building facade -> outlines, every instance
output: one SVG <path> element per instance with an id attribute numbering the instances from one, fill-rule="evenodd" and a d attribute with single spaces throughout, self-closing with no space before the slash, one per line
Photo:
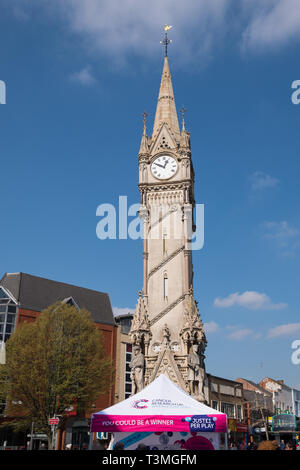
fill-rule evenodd
<path id="1" fill-rule="evenodd" d="M 259 438 L 267 438 L 270 420 L 274 413 L 272 394 L 259 385 L 247 379 L 241 378 L 237 378 L 236 381 L 242 384 L 245 402 L 244 407 L 244 416 L 247 423 L 249 432 L 259 434 Z"/>
<path id="2" fill-rule="evenodd" d="M 130 366 L 132 359 L 132 348 L 131 339 L 129 334 L 131 326 L 133 315 L 129 313 L 123 315 L 119 315 L 115 317 L 116 324 L 118 325 L 117 336 L 116 365 L 115 395 L 115 402 L 119 402 L 130 397 L 132 392 L 131 370 Z"/>
<path id="3" fill-rule="evenodd" d="M 198 400 L 204 403 L 205 359 L 206 338 L 193 293 L 193 271 L 191 239 L 193 235 L 194 185 L 195 177 L 191 155 L 190 136 L 185 127 L 184 110 L 181 131 L 179 125 L 167 52 L 168 39 L 165 34 L 166 55 L 164 61 L 152 135 L 147 137 L 145 119 L 143 133 L 138 157 L 139 167 L 139 187 L 141 202 L 139 214 L 143 224 L 144 234 L 143 257 L 143 288 L 140 293 L 130 333 L 133 346 L 133 358 L 131 363 L 132 379 L 132 393 L 137 392 L 163 373 Z"/>
<path id="4" fill-rule="evenodd" d="M 0 281 L 0 336 L 2 353 L 0 357 L 4 363 L 5 357 L 5 343 L 13 332 L 24 322 L 34 322 L 45 308 L 59 301 L 90 311 L 95 327 L 102 332 L 103 345 L 107 355 L 115 366 L 116 360 L 117 338 L 117 326 L 115 322 L 110 301 L 108 294 L 31 275 L 24 273 L 6 273 Z M 64 428 L 58 430 L 57 449 L 64 448 L 65 444 L 71 444 L 76 448 L 81 448 L 88 443 L 89 421 L 90 415 L 78 417 L 74 410 L 70 410 Z M 105 395 L 100 395 L 95 404 L 95 409 L 100 410 L 112 405 L 115 399 L 114 385 Z M 2 431 L 2 440 L 15 439 L 8 431 L 5 436 Z M 2 404 L 2 415 L 5 411 L 5 404 Z"/>
<path id="5" fill-rule="evenodd" d="M 228 419 L 228 428 L 230 441 L 236 444 L 245 440 L 248 429 L 248 426 L 245 414 L 245 400 L 243 388 L 243 384 L 228 379 L 207 374 L 207 389 L 206 394 L 208 398 L 207 401 L 211 407 L 226 414 Z"/>
<path id="6" fill-rule="evenodd" d="M 260 381 L 259 384 L 262 388 L 268 391 L 272 394 L 274 413 L 279 414 L 285 412 L 291 413 L 295 414 L 295 407 L 293 389 L 285 384 L 283 380 L 276 380 L 266 377 Z"/>

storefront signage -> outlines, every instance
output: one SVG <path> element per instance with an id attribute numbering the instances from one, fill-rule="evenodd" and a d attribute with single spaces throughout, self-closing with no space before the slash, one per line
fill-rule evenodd
<path id="1" fill-rule="evenodd" d="M 280 415 L 273 416 L 272 424 L 272 428 L 273 432 L 291 431 L 290 432 L 296 431 L 296 418 L 294 415 L 290 414 L 278 414 Z"/>

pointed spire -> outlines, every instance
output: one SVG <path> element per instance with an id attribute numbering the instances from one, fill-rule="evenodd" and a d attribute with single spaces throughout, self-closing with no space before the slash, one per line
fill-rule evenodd
<path id="1" fill-rule="evenodd" d="M 148 138 L 146 132 L 146 119 L 148 115 L 145 111 L 142 115 L 143 117 L 144 124 L 143 133 L 140 146 L 139 155 L 143 155 L 148 154 L 149 148 L 148 142 Z"/>
<path id="2" fill-rule="evenodd" d="M 183 106 L 180 111 L 182 114 L 182 128 L 180 140 L 180 147 L 184 149 L 189 148 L 190 148 L 190 136 L 189 132 L 186 131 L 185 124 L 185 114 L 186 110 Z"/>
<path id="3" fill-rule="evenodd" d="M 185 116 L 186 108 L 185 110 L 184 105 L 180 110 L 180 111 L 182 115 L 182 131 L 185 131 Z"/>
<path id="4" fill-rule="evenodd" d="M 175 102 L 170 70 L 169 67 L 168 59 L 167 55 L 164 59 L 164 63 L 157 105 L 152 138 L 156 136 L 160 129 L 163 123 L 167 124 L 174 136 L 179 143 L 180 137 L 180 132 Z"/>

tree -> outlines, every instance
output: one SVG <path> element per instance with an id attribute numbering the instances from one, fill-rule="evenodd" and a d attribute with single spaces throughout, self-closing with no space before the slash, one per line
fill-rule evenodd
<path id="1" fill-rule="evenodd" d="M 54 445 L 48 420 L 56 414 L 63 416 L 69 408 L 75 406 L 78 415 L 91 411 L 94 403 L 101 393 L 106 392 L 112 382 L 112 363 L 105 355 L 101 333 L 94 325 L 89 312 L 58 302 L 43 311 L 35 322 L 22 324 L 6 343 L 6 364 L 0 374 L 2 378 L 2 389 L 6 387 L 8 392 L 6 416 L 19 416 L 11 423 L 19 430 L 21 425 L 28 428 L 31 422 L 35 422 L 35 428 L 47 434 L 50 448 Z M 3 379 L 8 376 L 8 382 Z"/>

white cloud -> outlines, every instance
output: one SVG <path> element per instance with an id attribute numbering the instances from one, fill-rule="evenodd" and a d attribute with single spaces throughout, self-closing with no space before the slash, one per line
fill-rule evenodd
<path id="1" fill-rule="evenodd" d="M 288 255 L 293 256 L 300 243 L 300 234 L 299 230 L 293 227 L 286 221 L 282 221 L 280 222 L 266 222 L 262 224 L 263 234 L 263 238 L 268 240 L 272 240 L 276 248 L 281 251 L 284 255 Z"/>
<path id="2" fill-rule="evenodd" d="M 243 45 L 246 50 L 250 48 L 254 50 L 272 48 L 284 45 L 290 41 L 296 39 L 300 39 L 300 5 L 299 0 L 243 0 L 245 11 L 251 17 L 243 33 Z"/>
<path id="3" fill-rule="evenodd" d="M 126 308 L 112 307 L 114 316 L 130 314 L 134 314 L 135 313 L 135 309 L 130 308 Z"/>
<path id="4" fill-rule="evenodd" d="M 293 323 L 289 324 L 284 324 L 270 329 L 267 336 L 270 338 L 274 338 L 284 336 L 290 336 L 300 332 L 300 323 Z"/>
<path id="5" fill-rule="evenodd" d="M 89 66 L 87 66 L 79 71 L 71 74 L 70 77 L 71 80 L 79 83 L 82 85 L 86 86 L 90 86 L 96 83 L 97 81 L 93 75 L 91 71 Z"/>
<path id="6" fill-rule="evenodd" d="M 239 292 L 233 293 L 225 298 L 217 298 L 213 301 L 215 306 L 221 308 L 227 308 L 235 306 L 240 306 L 252 310 L 260 310 L 258 309 L 267 310 L 277 310 L 282 309 L 287 307 L 287 304 L 283 303 L 273 303 L 271 300 L 266 294 L 253 291 L 246 291 L 240 294 Z"/>
<path id="7" fill-rule="evenodd" d="M 58 0 L 57 4 L 71 31 L 80 35 L 90 50 L 98 51 L 120 59 L 128 55 L 137 54 L 143 56 L 159 52 L 159 41 L 163 35 L 162 27 L 165 22 L 175 26 L 170 35 L 176 43 L 176 50 L 195 56 L 210 49 L 216 37 L 224 33 L 221 25 L 225 25 L 226 12 L 232 0 L 197 0 L 187 0 L 183 3 L 172 0 L 152 0 L 151 4 L 146 0 L 63 0 Z M 196 36 L 190 33 L 196 32 Z"/>
<path id="8" fill-rule="evenodd" d="M 227 39 L 239 49 L 256 51 L 267 50 L 272 46 L 276 50 L 279 45 L 284 45 L 294 39 L 300 39 L 300 5 L 298 0 L 186 0 L 184 2 L 168 0 L 129 0 L 4 0 L 5 6 L 12 10 L 18 7 L 19 14 L 24 17 L 28 15 L 35 19 L 37 15 L 48 14 L 52 19 L 56 16 L 64 22 L 71 33 L 75 33 L 90 55 L 91 51 L 107 55 L 115 62 L 121 62 L 134 54 L 142 56 L 157 55 L 159 50 L 159 40 L 162 35 L 162 27 L 165 22 L 175 26 L 169 35 L 174 41 L 173 55 L 178 55 L 180 61 L 194 61 L 205 56 L 210 57 Z"/>
<path id="9" fill-rule="evenodd" d="M 279 183 L 278 179 L 260 171 L 256 171 L 249 177 L 251 184 L 251 189 L 255 191 L 273 187 L 277 185 Z"/>
<path id="10" fill-rule="evenodd" d="M 214 333 L 218 331 L 219 330 L 219 326 L 216 322 L 212 321 L 210 322 L 208 322 L 204 323 L 204 328 L 205 332 L 209 334 L 210 333 Z"/>
<path id="11" fill-rule="evenodd" d="M 239 329 L 231 333 L 228 337 L 229 339 L 236 340 L 241 340 L 245 339 L 245 338 L 253 335 L 254 334 L 253 330 L 245 328 L 243 329 Z"/>

